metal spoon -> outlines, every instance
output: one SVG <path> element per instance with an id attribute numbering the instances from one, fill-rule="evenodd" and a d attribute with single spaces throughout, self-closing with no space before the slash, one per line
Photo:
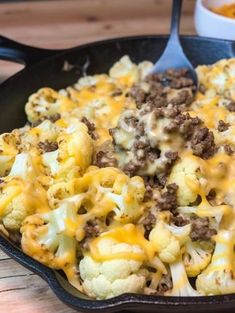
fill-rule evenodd
<path id="1" fill-rule="evenodd" d="M 180 42 L 179 35 L 179 27 L 181 14 L 182 0 L 173 0 L 173 1 L 170 36 L 168 40 L 167 45 L 161 57 L 156 63 L 153 68 L 152 73 L 164 72 L 169 69 L 177 69 L 181 68 L 188 69 L 188 73 L 189 77 L 193 80 L 195 86 L 199 85 L 196 72 L 194 68 L 184 53 Z"/>

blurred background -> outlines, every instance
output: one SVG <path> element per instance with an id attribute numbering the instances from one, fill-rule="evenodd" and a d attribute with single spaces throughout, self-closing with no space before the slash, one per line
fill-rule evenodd
<path id="1" fill-rule="evenodd" d="M 171 0 L 61 0 L 33 1 L 0 1 L 0 34 L 30 45 L 48 48 L 67 48 L 84 43 L 113 37 L 143 34 L 167 34 L 169 31 L 169 21 L 171 6 Z M 195 4 L 195 0 L 186 0 L 183 6 L 183 15 L 181 25 L 181 32 L 184 34 L 194 34 L 193 12 Z M 0 61 L 0 81 L 11 75 L 23 66 L 7 62 Z"/>

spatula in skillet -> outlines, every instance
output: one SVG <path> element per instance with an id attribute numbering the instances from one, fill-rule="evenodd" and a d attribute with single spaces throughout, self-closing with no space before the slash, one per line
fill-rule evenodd
<path id="1" fill-rule="evenodd" d="M 170 36 L 168 40 L 167 45 L 162 55 L 155 65 L 151 73 L 159 73 L 167 71 L 169 69 L 181 69 L 183 68 L 188 70 L 188 75 L 193 81 L 195 86 L 199 85 L 196 72 L 194 68 L 184 53 L 181 44 L 179 36 L 179 27 L 181 14 L 182 0 L 173 0 L 171 26 Z"/>

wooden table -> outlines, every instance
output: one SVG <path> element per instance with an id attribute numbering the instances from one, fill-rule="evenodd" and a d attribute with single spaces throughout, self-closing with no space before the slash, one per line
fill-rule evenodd
<path id="1" fill-rule="evenodd" d="M 65 48 L 74 46 L 84 43 L 106 38 L 139 34 L 167 34 L 169 29 L 170 0 L 65 0 L 63 1 L 40 1 L 4 3 L 0 4 L 0 28 L 1 34 L 22 42 L 40 47 L 55 48 Z M 0 251 L 0 313 L 6 313 L 71 313 L 75 311 L 67 307 L 56 298 L 43 280 L 18 264 Z M 193 17 L 194 0 L 187 0 L 184 4 L 181 32 L 185 34 L 194 34 Z M 2 80 L 19 70 L 22 66 L 0 60 L 0 79 Z"/>

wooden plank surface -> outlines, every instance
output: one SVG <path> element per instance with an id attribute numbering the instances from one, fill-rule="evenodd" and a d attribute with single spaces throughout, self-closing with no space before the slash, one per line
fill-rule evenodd
<path id="1" fill-rule="evenodd" d="M 101 39 L 122 36 L 142 34 L 166 34 L 169 30 L 170 0 L 66 0 L 62 1 L 43 1 L 0 3 L 0 34 L 22 42 L 40 47 L 55 48 L 66 48 Z M 16 313 L 71 313 L 75 311 L 67 307 L 56 298 L 43 280 L 12 260 L 0 251 L 0 312 Z M 194 34 L 193 17 L 194 0 L 186 0 L 184 4 L 181 32 L 185 34 Z M 3 80 L 21 68 L 22 66 L 6 62 L 0 61 L 0 79 Z"/>

